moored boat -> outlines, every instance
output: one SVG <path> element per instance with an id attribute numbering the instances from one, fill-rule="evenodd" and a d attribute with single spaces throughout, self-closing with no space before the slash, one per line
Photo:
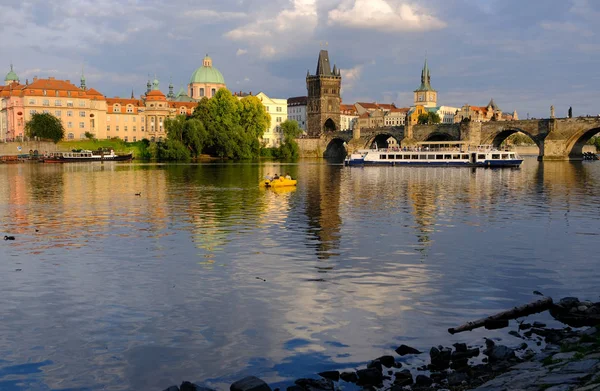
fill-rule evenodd
<path id="1" fill-rule="evenodd" d="M 466 146 L 462 143 L 450 144 L 446 141 L 444 144 L 431 142 L 422 144 L 412 148 L 392 148 L 361 150 L 356 151 L 346 158 L 345 165 L 350 166 L 382 165 L 395 166 L 422 166 L 493 167 L 519 167 L 524 160 L 513 151 L 498 149 L 488 145 L 480 146 L 475 148 Z"/>
<path id="2" fill-rule="evenodd" d="M 44 156 L 39 159 L 40 162 L 51 163 L 85 162 L 106 161 L 129 161 L 133 159 L 133 155 L 132 151 L 128 154 L 120 155 L 115 154 L 114 150 L 105 150 L 101 149 L 96 151 L 85 150 L 66 152 L 52 152 Z"/>

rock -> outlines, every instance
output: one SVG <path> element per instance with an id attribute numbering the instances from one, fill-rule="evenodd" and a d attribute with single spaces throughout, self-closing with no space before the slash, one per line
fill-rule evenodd
<path id="1" fill-rule="evenodd" d="M 539 379 L 539 385 L 558 385 L 571 384 L 575 384 L 579 383 L 581 379 L 588 377 L 590 375 L 587 373 L 578 373 L 564 374 L 559 373 L 555 374 L 550 374 Z"/>
<path id="2" fill-rule="evenodd" d="M 464 358 L 466 359 L 457 360 L 453 360 L 451 363 L 450 368 L 460 372 L 468 369 L 468 359 Z"/>
<path id="3" fill-rule="evenodd" d="M 248 376 L 244 378 L 233 383 L 230 387 L 230 391 L 272 391 L 268 384 L 262 380 L 254 376 Z"/>
<path id="4" fill-rule="evenodd" d="M 340 377 L 340 375 L 339 371 L 327 371 L 323 372 L 317 374 L 325 379 L 329 379 L 336 382 L 339 381 Z"/>
<path id="5" fill-rule="evenodd" d="M 464 373 L 460 372 L 452 372 L 448 377 L 448 385 L 451 386 L 456 386 L 461 385 L 463 381 L 467 381 L 468 380 L 468 376 Z"/>
<path id="6" fill-rule="evenodd" d="M 427 387 L 434 383 L 433 382 L 430 378 L 424 375 L 418 375 L 415 380 L 415 385 L 420 386 L 422 386 Z"/>
<path id="7" fill-rule="evenodd" d="M 346 382 L 355 383 L 358 379 L 358 378 L 355 372 L 343 372 L 340 374 L 340 378 L 344 381 Z"/>
<path id="8" fill-rule="evenodd" d="M 544 328 L 546 327 L 546 323 L 545 325 L 544 323 L 535 321 L 533 324 L 533 327 L 536 328 Z"/>
<path id="9" fill-rule="evenodd" d="M 578 306 L 577 309 L 580 312 L 586 312 L 588 309 L 588 307 L 584 305 L 580 305 L 582 306 Z"/>
<path id="10" fill-rule="evenodd" d="M 367 364 L 367 368 L 375 368 L 380 372 L 384 371 L 383 370 L 381 362 L 377 360 L 373 360 L 375 361 L 372 361 Z"/>
<path id="11" fill-rule="evenodd" d="M 385 355 L 378 358 L 374 361 L 379 361 L 382 365 L 388 368 L 394 367 L 393 366 L 395 362 L 395 358 L 393 356 L 389 355 Z"/>
<path id="12" fill-rule="evenodd" d="M 533 327 L 532 326 L 532 325 L 528 323 L 521 323 L 519 326 L 519 330 L 527 330 Z"/>
<path id="13" fill-rule="evenodd" d="M 422 353 L 418 350 L 409 346 L 403 344 L 395 350 L 398 355 L 403 356 L 409 354 L 420 354 Z"/>
<path id="14" fill-rule="evenodd" d="M 400 368 L 402 367 L 402 363 L 400 362 L 394 362 L 393 365 L 394 368 Z"/>
<path id="15" fill-rule="evenodd" d="M 446 369 L 450 367 L 450 361 L 452 356 L 452 352 L 450 348 L 445 348 L 441 346 L 439 348 L 433 347 L 430 350 L 430 357 L 432 369 L 442 370 Z"/>
<path id="16" fill-rule="evenodd" d="M 594 359 L 585 359 L 587 360 L 576 361 L 570 362 L 563 367 L 562 366 L 561 372 L 573 373 L 584 372 L 589 372 L 593 369 L 599 364 L 599 361 Z"/>
<path id="17" fill-rule="evenodd" d="M 456 352 L 465 352 L 467 351 L 467 347 L 466 343 L 457 343 L 453 344 L 454 347 Z"/>
<path id="18" fill-rule="evenodd" d="M 183 381 L 179 388 L 180 391 L 214 391 L 213 389 L 206 387 L 201 386 L 197 384 L 192 383 L 188 381 Z"/>
<path id="19" fill-rule="evenodd" d="M 558 353 L 552 356 L 552 359 L 555 360 L 569 360 L 573 358 L 575 356 L 576 352 L 566 352 L 564 353 Z"/>
<path id="20" fill-rule="evenodd" d="M 504 361 L 515 357 L 514 350 L 503 345 L 493 345 L 482 352 L 489 357 L 489 362 L 491 363 L 495 362 Z"/>
<path id="21" fill-rule="evenodd" d="M 517 338 L 522 338 L 522 337 L 517 331 L 511 330 L 508 334 Z"/>
<path id="22" fill-rule="evenodd" d="M 528 344 L 524 342 L 522 343 L 521 343 L 517 349 L 518 350 L 524 350 L 528 348 Z"/>
<path id="23" fill-rule="evenodd" d="M 413 384 L 413 380 L 411 372 L 408 370 L 403 370 L 401 371 L 396 373 L 395 376 L 394 384 L 401 386 L 409 385 Z"/>
<path id="24" fill-rule="evenodd" d="M 295 380 L 295 384 L 301 387 L 306 391 L 334 391 L 334 385 L 332 381 L 328 379 L 317 379 L 319 380 L 313 379 L 304 378 L 302 379 Z"/>
<path id="25" fill-rule="evenodd" d="M 286 391 L 306 391 L 300 386 L 296 385 L 292 385 L 292 386 L 287 387 Z"/>
<path id="26" fill-rule="evenodd" d="M 359 370 L 356 373 L 358 377 L 358 384 L 363 385 L 371 385 L 375 386 L 381 384 L 383 377 L 382 372 L 375 368 L 369 368 L 365 369 Z"/>
<path id="27" fill-rule="evenodd" d="M 474 348 L 472 349 L 468 349 L 463 352 L 461 351 L 456 351 L 452 352 L 451 356 L 451 360 L 461 360 L 475 357 L 479 356 L 480 352 L 479 348 Z"/>
<path id="28" fill-rule="evenodd" d="M 170 386 L 170 387 L 162 391 L 180 391 L 179 387 L 175 386 Z"/>
<path id="29" fill-rule="evenodd" d="M 562 298 L 559 302 L 558 305 L 564 307 L 572 307 L 578 305 L 579 301 L 579 299 L 575 297 L 564 297 L 566 298 Z"/>
<path id="30" fill-rule="evenodd" d="M 431 372 L 430 377 L 433 381 L 437 383 L 441 383 L 447 377 L 447 373 L 443 372 Z"/>

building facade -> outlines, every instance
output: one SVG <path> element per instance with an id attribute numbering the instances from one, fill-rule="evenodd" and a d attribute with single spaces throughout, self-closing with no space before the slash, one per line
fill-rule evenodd
<path id="1" fill-rule="evenodd" d="M 212 66 L 212 59 L 207 55 L 204 57 L 202 66 L 196 69 L 193 73 L 190 79 L 190 83 L 188 85 L 188 96 L 193 99 L 199 100 L 205 97 L 212 98 L 220 88 L 226 88 L 226 86 L 224 78 L 220 71 Z"/>
<path id="2" fill-rule="evenodd" d="M 261 140 L 266 147 L 279 147 L 283 142 L 283 133 L 281 129 L 281 123 L 285 122 L 288 118 L 288 99 L 269 98 L 265 93 L 261 92 L 256 95 L 260 100 L 271 117 L 271 121 L 269 126 L 263 135 L 262 140 Z"/>
<path id="3" fill-rule="evenodd" d="M 320 137 L 324 132 L 340 130 L 340 124 L 341 84 L 342 78 L 340 72 L 335 65 L 331 68 L 327 50 L 321 50 L 319 56 L 315 75 L 310 75 L 310 71 L 307 72 L 306 82 L 308 95 L 307 100 L 307 132 L 310 137 Z"/>
<path id="4" fill-rule="evenodd" d="M 340 104 L 340 131 L 352 131 L 357 123 L 359 116 L 357 111 L 355 105 Z"/>
<path id="5" fill-rule="evenodd" d="M 460 122 L 466 120 L 477 122 L 499 121 L 518 120 L 518 116 L 515 110 L 512 114 L 508 113 L 503 113 L 501 109 L 496 104 L 492 98 L 487 106 L 471 106 L 467 104 L 463 106 L 455 113 L 454 122 Z"/>
<path id="6" fill-rule="evenodd" d="M 292 97 L 287 100 L 288 104 L 287 111 L 289 120 L 293 120 L 297 122 L 300 128 L 305 135 L 307 131 L 307 96 L 302 96 L 300 97 Z"/>
<path id="7" fill-rule="evenodd" d="M 428 66 L 427 60 L 425 60 L 421 75 L 421 85 L 414 92 L 414 106 L 421 105 L 425 107 L 433 107 L 437 106 L 437 91 L 431 87 L 431 81 L 430 72 Z"/>

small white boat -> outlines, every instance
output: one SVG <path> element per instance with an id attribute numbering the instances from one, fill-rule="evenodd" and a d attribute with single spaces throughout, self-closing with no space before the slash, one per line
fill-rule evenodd
<path id="1" fill-rule="evenodd" d="M 430 142 L 421 144 L 411 148 L 392 148 L 360 150 L 354 152 L 346 158 L 345 165 L 350 166 L 382 165 L 395 166 L 435 166 L 452 167 L 456 166 L 469 167 L 519 167 L 524 160 L 513 151 L 507 150 L 501 150 L 489 145 L 479 146 L 475 148 L 467 146 L 463 143 L 448 143 Z"/>

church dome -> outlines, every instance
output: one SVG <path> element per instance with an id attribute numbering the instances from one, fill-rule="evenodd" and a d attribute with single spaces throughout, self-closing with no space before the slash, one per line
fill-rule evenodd
<path id="1" fill-rule="evenodd" d="M 5 82 L 8 81 L 19 81 L 19 79 L 17 75 L 13 70 L 13 66 L 11 64 L 10 70 L 7 74 L 4 80 Z"/>
<path id="2" fill-rule="evenodd" d="M 195 70 L 191 77 L 190 84 L 196 83 L 225 84 L 224 78 L 220 71 L 212 66 L 212 60 L 207 54 L 203 61 L 203 65 Z"/>

